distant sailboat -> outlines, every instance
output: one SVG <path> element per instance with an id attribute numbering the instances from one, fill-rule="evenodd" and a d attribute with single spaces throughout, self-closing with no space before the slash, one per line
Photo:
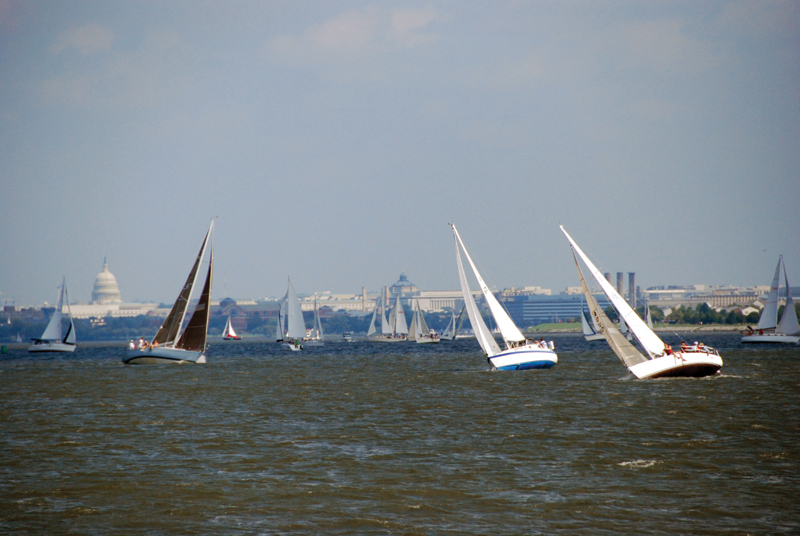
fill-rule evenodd
<path id="1" fill-rule="evenodd" d="M 745 343 L 796 343 L 800 341 L 800 327 L 793 301 L 782 254 L 778 262 L 768 296 L 755 330 L 751 328 L 744 332 L 741 341 Z M 777 317 L 780 274 L 782 264 L 785 279 L 786 297 L 786 304 L 779 323 Z"/>
<path id="2" fill-rule="evenodd" d="M 310 330 L 310 334 L 304 341 L 304 345 L 309 346 L 323 346 L 325 341 L 325 340 L 322 328 L 316 296 L 315 295 L 314 304 L 314 327 Z"/>
<path id="3" fill-rule="evenodd" d="M 303 346 L 302 341 L 306 334 L 305 322 L 303 317 L 299 298 L 289 278 L 287 292 L 283 300 L 281 310 L 286 312 L 283 316 L 279 316 L 279 326 L 282 331 L 282 340 L 290 350 L 295 351 L 302 350 Z"/>
<path id="4" fill-rule="evenodd" d="M 680 377 L 700 377 L 715 374 L 721 369 L 722 360 L 714 348 L 702 346 L 687 347 L 675 352 L 659 338 L 641 319 L 605 278 L 561 225 L 562 231 L 570 242 L 577 270 L 590 312 L 596 320 L 610 347 L 623 363 L 637 378 Z M 648 355 L 642 354 L 609 319 L 599 306 L 594 296 L 589 290 L 578 262 L 579 256 L 616 310 Z"/>
<path id="5" fill-rule="evenodd" d="M 591 324 L 590 324 L 586 317 L 586 312 L 582 307 L 581 311 L 582 331 L 586 341 L 592 341 L 605 340 L 605 336 L 600 331 L 600 329 L 592 315 Z"/>
<path id="6" fill-rule="evenodd" d="M 61 291 L 58 304 L 45 330 L 39 339 L 33 339 L 28 351 L 33 353 L 40 352 L 74 352 L 76 348 L 76 337 L 74 324 L 70 309 L 69 300 L 64 278 L 62 282 Z M 69 325 L 66 334 L 62 335 L 63 304 L 66 297 L 67 312 L 69 319 Z"/>
<path id="7" fill-rule="evenodd" d="M 192 363 L 206 363 L 205 355 L 210 307 L 210 301 L 213 273 L 213 243 L 209 252 L 207 275 L 198 302 L 191 317 L 184 327 L 184 321 L 188 311 L 193 291 L 196 287 L 200 267 L 203 260 L 213 232 L 214 221 L 212 220 L 194 264 L 178 297 L 162 325 L 151 342 L 129 350 L 123 362 L 127 364 Z"/>
<path id="8" fill-rule="evenodd" d="M 557 356 L 553 349 L 552 342 L 544 346 L 534 340 L 527 340 L 514 323 L 508 314 L 488 288 L 468 253 L 455 226 L 451 225 L 455 240 L 457 264 L 466 309 L 476 337 L 489 362 L 494 369 L 505 370 L 543 369 L 554 367 L 557 361 Z M 506 348 L 501 350 L 482 318 L 468 285 L 461 258 L 462 249 L 470 265 L 504 341 Z"/>
<path id="9" fill-rule="evenodd" d="M 463 317 L 465 310 L 463 306 L 458 316 L 456 316 L 454 309 L 451 313 L 451 318 L 449 323 L 445 331 L 441 334 L 440 339 L 450 341 L 455 340 L 461 327 Z"/>
<path id="10" fill-rule="evenodd" d="M 224 340 L 240 340 L 241 338 L 235 331 L 232 325 L 231 321 L 231 317 L 229 314 L 226 323 L 222 336 Z"/>
<path id="11" fill-rule="evenodd" d="M 367 334 L 367 341 L 372 342 L 402 342 L 407 340 L 406 336 L 398 334 L 392 329 L 390 322 L 386 319 L 384 311 L 383 298 L 381 297 L 376 300 L 373 314 Z M 397 318 L 396 314 L 392 318 L 396 324 Z"/>
<path id="12" fill-rule="evenodd" d="M 435 333 L 431 333 L 424 318 L 418 299 L 415 299 L 414 302 L 412 320 L 409 328 L 408 339 L 410 341 L 414 341 L 420 344 L 433 343 L 439 343 L 439 337 Z"/>
<path id="13" fill-rule="evenodd" d="M 650 329 L 654 329 L 653 328 L 652 314 L 649 307 L 649 303 L 646 301 L 644 306 L 644 310 L 645 322 Z"/>

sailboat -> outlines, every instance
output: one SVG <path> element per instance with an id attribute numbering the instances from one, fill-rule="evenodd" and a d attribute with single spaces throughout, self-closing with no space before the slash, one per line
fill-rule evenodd
<path id="1" fill-rule="evenodd" d="M 745 343 L 797 343 L 800 339 L 800 327 L 792 298 L 782 254 L 778 262 L 768 296 L 755 330 L 751 328 L 744 332 L 741 341 Z M 782 264 L 784 273 L 786 292 L 786 304 L 779 323 L 777 317 L 780 273 Z"/>
<path id="2" fill-rule="evenodd" d="M 653 328 L 652 314 L 649 308 L 649 303 L 645 300 L 644 311 L 645 319 L 644 317 L 645 322 L 650 329 L 654 329 Z"/>
<path id="3" fill-rule="evenodd" d="M 451 318 L 449 323 L 445 331 L 441 334 L 440 339 L 443 340 L 455 340 L 461 327 L 464 311 L 465 313 L 465 307 L 462 308 L 458 316 L 456 316 L 454 309 L 451 313 Z"/>
<path id="4" fill-rule="evenodd" d="M 299 298 L 289 278 L 287 292 L 283 299 L 279 316 L 279 328 L 281 336 L 280 339 L 290 350 L 295 351 L 302 350 L 303 346 L 302 342 L 306 334 L 305 323 L 302 312 Z"/>
<path id="5" fill-rule="evenodd" d="M 392 329 L 392 325 L 385 317 L 384 311 L 383 298 L 381 297 L 376 300 L 374 311 L 367 334 L 367 341 L 372 342 L 401 342 L 407 340 L 405 335 L 399 335 Z M 395 323 L 398 321 L 396 311 L 393 318 Z"/>
<path id="6" fill-rule="evenodd" d="M 420 344 L 433 343 L 439 343 L 439 336 L 435 333 L 431 333 L 424 318 L 418 299 L 415 299 L 414 302 L 412 320 L 409 328 L 408 339 L 410 341 L 414 341 Z"/>
<path id="7" fill-rule="evenodd" d="M 151 342 L 147 343 L 141 338 L 139 347 L 128 349 L 127 357 L 122 360 L 127 364 L 194 363 L 206 363 L 205 355 L 210 306 L 210 301 L 213 273 L 213 242 L 209 250 L 207 274 L 199 299 L 189 320 L 184 327 L 184 321 L 187 315 L 193 292 L 197 285 L 200 268 L 211 240 L 214 224 L 212 220 L 193 266 L 184 285 L 165 320 Z"/>
<path id="8" fill-rule="evenodd" d="M 586 341 L 591 341 L 604 340 L 605 336 L 600 331 L 600 329 L 593 316 L 590 324 L 586 316 L 586 312 L 582 306 L 581 313 L 582 332 Z"/>
<path id="9" fill-rule="evenodd" d="M 323 346 L 325 341 L 320 319 L 316 296 L 315 294 L 314 307 L 314 327 L 310 330 L 310 334 L 304 341 L 304 345 L 311 346 Z"/>
<path id="10" fill-rule="evenodd" d="M 564 228 L 560 226 L 562 231 L 570 242 L 577 270 L 590 312 L 596 320 L 610 347 L 634 376 L 640 379 L 666 377 L 701 377 L 719 373 L 723 361 L 715 349 L 703 346 L 682 347 L 680 351 L 674 351 L 659 338 L 632 309 L 588 258 Z M 641 353 L 610 320 L 600 307 L 593 295 L 589 290 L 578 262 L 579 256 L 616 310 L 647 354 Z"/>
<path id="11" fill-rule="evenodd" d="M 31 339 L 33 342 L 27 351 L 31 352 L 73 352 L 76 348 L 76 337 L 74 324 L 69 304 L 69 300 L 64 278 L 62 282 L 61 291 L 58 304 L 45 330 L 39 339 Z M 69 319 L 69 325 L 66 334 L 62 335 L 63 304 L 66 297 L 67 312 Z"/>
<path id="12" fill-rule="evenodd" d="M 242 338 L 235 331 L 232 325 L 230 316 L 229 314 L 226 323 L 222 336 L 224 340 L 239 340 Z"/>
<path id="13" fill-rule="evenodd" d="M 476 337 L 492 368 L 501 370 L 547 369 L 553 367 L 557 362 L 557 357 L 551 340 L 548 344 L 541 344 L 534 340 L 527 340 L 485 283 L 467 251 L 455 226 L 451 224 L 455 242 L 457 263 L 460 281 L 466 309 Z M 496 323 L 505 344 L 505 349 L 501 350 L 497 342 L 483 320 L 469 287 L 461 258 L 462 249 L 470 265 Z"/>

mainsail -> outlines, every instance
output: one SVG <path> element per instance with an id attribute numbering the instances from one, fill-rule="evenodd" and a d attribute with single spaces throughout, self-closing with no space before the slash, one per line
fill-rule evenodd
<path id="1" fill-rule="evenodd" d="M 287 305 L 287 326 L 286 331 L 288 339 L 300 339 L 304 338 L 306 334 L 306 330 L 299 299 L 289 277 L 286 301 Z"/>
<path id="2" fill-rule="evenodd" d="M 782 257 L 780 255 L 766 302 L 763 308 L 756 329 L 761 330 L 776 328 L 777 324 L 778 296 L 780 271 L 781 269 Z"/>
<path id="3" fill-rule="evenodd" d="M 571 243 L 573 250 L 579 255 L 618 313 L 620 317 L 627 325 L 630 330 L 639 341 L 643 348 L 653 357 L 664 355 L 665 347 L 663 342 L 638 316 L 589 259 L 561 225 L 562 231 Z"/>
<path id="4" fill-rule="evenodd" d="M 408 334 L 408 327 L 405 319 L 405 315 L 403 307 L 400 301 L 400 295 L 398 294 L 395 299 L 395 303 L 391 311 L 389 320 L 390 332 L 396 334 L 401 334 L 405 335 Z"/>
<path id="5" fill-rule="evenodd" d="M 776 330 L 777 333 L 789 335 L 794 335 L 800 333 L 800 325 L 797 318 L 796 312 L 792 298 L 790 287 L 788 281 L 788 274 L 785 267 L 785 263 L 783 263 L 784 274 L 785 278 L 786 296 L 786 301 L 784 311 Z M 782 255 L 781 257 L 779 262 L 782 261 Z"/>
<path id="6" fill-rule="evenodd" d="M 63 306 L 65 283 L 65 277 L 62 282 L 61 291 L 58 304 L 45 330 L 39 340 L 54 341 L 60 341 L 62 336 L 62 321 L 63 315 L 62 310 Z"/>
<path id="7" fill-rule="evenodd" d="M 484 321 L 470 290 L 466 277 L 461 258 L 460 249 L 464 249 L 464 253 L 469 257 L 457 231 L 455 225 L 452 225 L 454 236 L 456 251 L 456 255 L 460 281 L 466 309 L 475 335 L 484 353 L 489 357 L 491 357 L 501 352 L 500 348 Z M 473 270 L 476 274 L 478 272 L 473 266 Z M 482 283 L 482 278 L 478 280 Z"/>
<path id="8" fill-rule="evenodd" d="M 181 337 L 175 347 L 187 350 L 203 352 L 205 349 L 210 310 L 210 299 L 213 274 L 213 244 L 212 246 L 209 258 L 209 263 L 206 280 L 198 303 Z"/>

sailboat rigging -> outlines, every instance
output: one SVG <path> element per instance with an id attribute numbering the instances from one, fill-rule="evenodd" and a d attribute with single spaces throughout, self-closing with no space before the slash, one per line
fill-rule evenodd
<path id="1" fill-rule="evenodd" d="M 302 342 L 306 334 L 306 329 L 299 298 L 289 278 L 288 283 L 287 292 L 283 299 L 281 306 L 281 313 L 285 312 L 285 314 L 279 314 L 279 330 L 281 330 L 281 339 L 291 351 L 300 351 L 303 347 Z"/>
<path id="2" fill-rule="evenodd" d="M 478 271 L 461 239 L 455 225 L 451 224 L 455 242 L 458 271 L 466 309 L 476 337 L 491 366 L 495 369 L 504 370 L 545 369 L 553 367 L 557 361 L 557 356 L 553 349 L 552 341 L 546 344 L 526 339 L 497 299 L 491 292 Z M 461 257 L 462 250 L 470 265 L 504 342 L 505 349 L 501 349 L 483 320 L 468 284 Z"/>
<path id="3" fill-rule="evenodd" d="M 796 343 L 800 341 L 800 327 L 793 301 L 784 262 L 780 255 L 767 299 L 760 316 L 759 321 L 755 329 L 749 328 L 743 334 L 741 341 L 745 343 Z M 780 274 L 782 265 L 783 269 L 786 292 L 786 301 L 783 313 L 778 323 L 778 305 Z"/>
<path id="4" fill-rule="evenodd" d="M 222 336 L 224 340 L 239 340 L 242 338 L 235 331 L 232 325 L 231 319 L 231 315 L 228 315 L 225 327 Z"/>
<path id="5" fill-rule="evenodd" d="M 130 364 L 185 363 L 206 363 L 205 355 L 210 306 L 210 301 L 213 273 L 213 242 L 209 250 L 207 275 L 199 299 L 189 320 L 184 327 L 184 322 L 188 312 L 193 292 L 196 286 L 200 268 L 211 240 L 214 224 L 212 220 L 194 264 L 183 287 L 166 318 L 153 339 L 148 343 L 141 339 L 138 347 L 130 348 L 123 363 Z"/>
<path id="6" fill-rule="evenodd" d="M 437 334 L 431 332 L 424 318 L 418 299 L 414 299 L 413 312 L 411 324 L 409 328 L 408 339 L 410 341 L 414 341 L 420 344 L 433 343 L 438 343 L 440 339 Z"/>

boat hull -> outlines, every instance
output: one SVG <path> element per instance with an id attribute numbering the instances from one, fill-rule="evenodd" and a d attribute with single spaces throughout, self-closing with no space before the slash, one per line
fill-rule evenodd
<path id="1" fill-rule="evenodd" d="M 493 368 L 499 370 L 517 370 L 540 369 L 548 369 L 553 367 L 558 361 L 557 355 L 553 350 L 530 346 L 509 349 L 487 359 Z"/>
<path id="2" fill-rule="evenodd" d="M 746 335 L 741 338 L 741 343 L 796 343 L 800 342 L 800 336 L 771 333 L 773 334 L 760 334 Z"/>
<path id="3" fill-rule="evenodd" d="M 303 346 L 316 347 L 321 347 L 325 345 L 324 341 L 318 340 L 307 340 L 303 341 Z"/>
<path id="4" fill-rule="evenodd" d="M 639 379 L 649 379 L 669 377 L 702 377 L 709 376 L 719 373 L 723 363 L 719 355 L 703 352 L 690 352 L 684 353 L 678 352 L 674 354 L 655 358 L 633 366 L 628 369 Z"/>
<path id="5" fill-rule="evenodd" d="M 187 350 L 175 348 L 162 347 L 158 348 L 135 349 L 128 350 L 127 355 L 122 361 L 126 364 L 159 364 L 206 363 L 206 357 L 204 352 Z"/>
<path id="6" fill-rule="evenodd" d="M 597 334 L 588 335 L 584 335 L 585 340 L 590 342 L 593 341 L 603 341 L 605 340 L 605 336 L 601 333 L 597 333 Z"/>
<path id="7" fill-rule="evenodd" d="M 43 353 L 47 352 L 70 353 L 75 351 L 77 345 L 68 343 L 56 342 L 50 342 L 45 341 L 33 344 L 27 349 L 31 353 Z"/>
<path id="8" fill-rule="evenodd" d="M 421 337 L 415 340 L 415 342 L 419 344 L 436 344 L 440 342 L 440 338 L 426 337 Z"/>
<path id="9" fill-rule="evenodd" d="M 369 342 L 381 342 L 388 343 L 407 342 L 407 337 L 391 337 L 383 335 L 374 335 L 368 337 L 367 340 Z"/>

